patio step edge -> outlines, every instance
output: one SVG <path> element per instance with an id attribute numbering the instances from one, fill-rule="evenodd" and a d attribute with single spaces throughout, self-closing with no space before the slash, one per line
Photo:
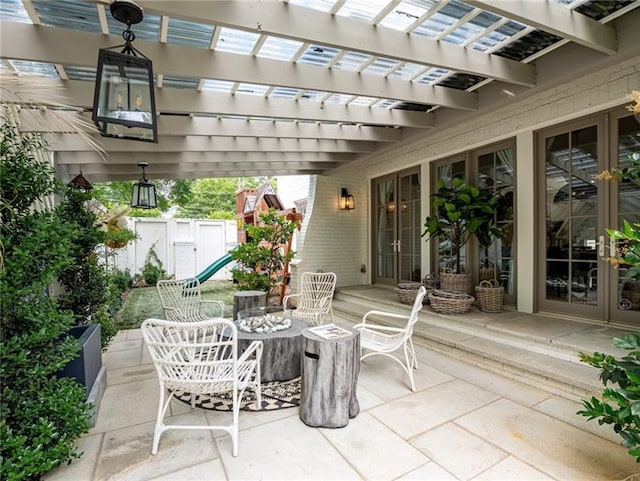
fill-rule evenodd
<path id="1" fill-rule="evenodd" d="M 414 332 L 414 342 L 435 351 L 483 368 L 504 376 L 573 400 L 577 400 L 594 395 L 601 389 L 596 370 L 573 360 L 573 355 L 577 360 L 577 353 L 571 353 L 572 359 L 567 359 L 567 353 L 552 347 L 538 345 L 534 342 L 525 342 L 521 336 L 510 336 L 505 333 L 497 336 L 480 329 L 474 329 L 452 322 L 448 319 L 423 312 Z M 369 309 L 386 309 L 376 302 L 375 306 L 359 301 L 336 299 L 334 303 L 334 312 L 348 324 L 356 324 Z M 391 311 L 408 313 L 409 309 L 392 305 Z M 379 319 L 389 325 L 394 323 Z"/>

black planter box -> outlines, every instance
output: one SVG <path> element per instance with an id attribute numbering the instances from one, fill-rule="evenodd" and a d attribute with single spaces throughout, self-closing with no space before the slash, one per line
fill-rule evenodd
<path id="1" fill-rule="evenodd" d="M 99 324 L 88 324 L 90 325 L 77 326 L 70 329 L 69 334 L 77 339 L 81 349 L 76 358 L 71 361 L 65 368 L 58 372 L 58 376 L 75 378 L 77 382 L 85 386 L 87 396 L 91 391 L 94 383 L 102 367 L 101 329 Z"/>

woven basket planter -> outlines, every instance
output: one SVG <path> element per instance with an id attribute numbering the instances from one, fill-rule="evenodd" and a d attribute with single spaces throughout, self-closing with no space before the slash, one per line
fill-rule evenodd
<path id="1" fill-rule="evenodd" d="M 429 294 L 429 298 L 432 309 L 437 312 L 444 314 L 461 314 L 467 312 L 475 301 L 474 297 L 465 293 L 459 292 L 435 289 Z"/>
<path id="2" fill-rule="evenodd" d="M 469 294 L 472 292 L 472 274 L 468 273 L 462 274 L 453 273 L 444 271 L 440 275 L 441 282 L 439 287 L 443 290 L 459 292 Z"/>
<path id="3" fill-rule="evenodd" d="M 502 311 L 504 298 L 504 287 L 499 285 L 499 283 L 495 280 L 484 280 L 475 288 L 480 310 L 484 312 L 489 312 L 494 313 Z"/>
<path id="4" fill-rule="evenodd" d="M 399 283 L 395 289 L 399 299 L 401 303 L 413 305 L 418 291 L 423 284 L 416 282 L 407 282 L 405 283 Z"/>

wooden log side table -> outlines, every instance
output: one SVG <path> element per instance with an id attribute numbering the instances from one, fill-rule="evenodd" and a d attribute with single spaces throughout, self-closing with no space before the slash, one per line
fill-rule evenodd
<path id="1" fill-rule="evenodd" d="M 265 306 L 267 301 L 266 292 L 262 291 L 248 290 L 250 291 L 239 291 L 234 293 L 233 320 L 238 321 L 238 314 L 240 311 L 255 307 Z"/>
<path id="2" fill-rule="evenodd" d="M 302 387 L 300 406 L 300 418 L 306 424 L 313 427 L 337 428 L 346 426 L 350 420 L 359 414 L 359 405 L 356 394 L 360 363 L 360 332 L 348 329 L 352 334 L 329 340 L 321 337 L 306 329 L 302 333 L 303 342 Z"/>
<path id="3" fill-rule="evenodd" d="M 252 332 L 246 332 L 238 329 L 237 333 L 238 339 L 238 353 L 242 352 L 255 340 L 261 340 L 263 344 L 263 350 L 260 365 L 262 383 L 276 381 L 288 381 L 301 376 L 302 339 L 301 334 L 303 330 L 307 328 L 307 323 L 300 320 L 292 319 L 292 324 L 290 328 L 280 331 L 266 333 Z"/>

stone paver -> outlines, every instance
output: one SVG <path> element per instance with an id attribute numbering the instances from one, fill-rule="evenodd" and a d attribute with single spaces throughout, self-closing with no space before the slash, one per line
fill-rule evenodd
<path id="1" fill-rule="evenodd" d="M 611 430 L 576 415 L 580 404 L 418 346 L 419 369 L 415 373 L 417 392 L 411 392 L 405 374 L 397 364 L 382 358 L 373 358 L 362 364 L 357 392 L 362 412 L 343 429 L 310 428 L 300 421 L 297 407 L 277 411 L 240 413 L 239 457 L 232 458 L 230 437 L 224 432 L 172 430 L 163 433 L 156 457 L 150 454 L 158 397 L 158 384 L 148 354 L 140 343 L 140 330 L 120 332 L 105 357 L 109 368 L 107 387 L 95 427 L 78 444 L 83 457 L 44 476 L 45 481 L 92 481 L 287 480 L 486 480 L 619 480 L 638 472 L 638 466 Z M 180 402 L 171 402 L 169 422 L 200 422 L 212 425 L 229 421 L 230 413 L 198 410 Z M 567 334 L 573 340 L 581 340 L 585 325 L 579 325 L 574 336 Z"/>

